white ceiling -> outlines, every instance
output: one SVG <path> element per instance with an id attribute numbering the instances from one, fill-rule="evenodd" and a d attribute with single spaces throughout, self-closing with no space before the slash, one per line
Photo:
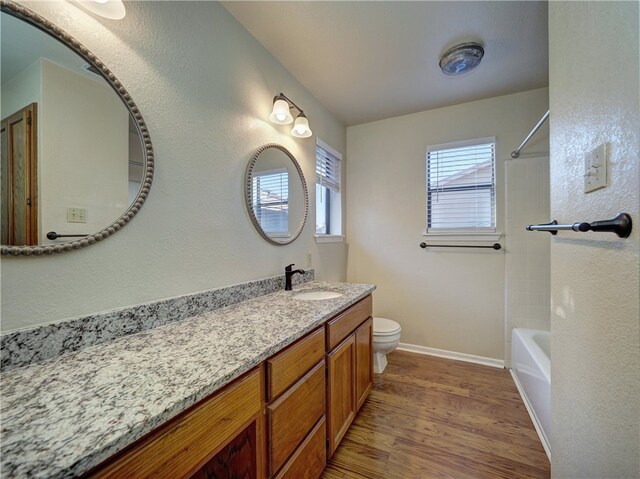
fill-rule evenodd
<path id="1" fill-rule="evenodd" d="M 547 2 L 509 1 L 440 2 L 366 1 L 351 2 L 299 1 L 226 1 L 222 4 L 315 96 L 347 126 L 445 106 L 548 86 Z M 480 39 L 485 49 L 485 56 L 478 68 L 460 77 L 447 77 L 440 70 L 438 64 L 440 54 L 456 42 Z"/>

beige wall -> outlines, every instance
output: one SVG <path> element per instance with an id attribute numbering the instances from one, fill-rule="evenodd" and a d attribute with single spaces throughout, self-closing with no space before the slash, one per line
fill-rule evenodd
<path id="1" fill-rule="evenodd" d="M 552 477 L 560 479 L 640 478 L 640 395 L 639 226 L 640 144 L 639 11 L 637 2 L 549 2 L 551 142 L 551 215 L 561 223 L 607 219 L 622 211 L 632 214 L 634 229 L 630 238 L 622 240 L 610 233 L 561 233 L 551 242 L 551 263 L 552 435 Z M 609 187 L 589 194 L 583 193 L 584 154 L 603 142 L 609 145 Z"/>
<path id="2" fill-rule="evenodd" d="M 425 156 L 427 146 L 466 139 L 496 137 L 497 181 L 497 214 L 498 230 L 504 233 L 504 162 L 536 123 L 547 109 L 548 89 L 539 89 L 380 121 L 347 128 L 347 233 L 349 252 L 347 275 L 349 281 L 378 284 L 374 304 L 375 315 L 396 319 L 403 328 L 401 342 L 498 359 L 504 359 L 505 338 L 504 311 L 504 253 L 491 250 L 424 250 L 419 247 L 425 227 Z M 527 155 L 547 155 L 548 142 L 543 132 L 532 140 L 526 151 Z"/>
<path id="3" fill-rule="evenodd" d="M 99 231 L 107 227 L 128 208 L 128 152 L 129 148 L 128 127 L 129 114 L 120 100 L 108 86 L 42 59 L 42 108 L 39 127 L 40 137 L 40 214 L 41 218 L 40 245 L 61 242 L 46 240 L 47 231 L 55 231 L 61 234 L 86 234 Z M 87 210 L 87 223 L 67 223 L 67 208 L 82 208 Z"/>
<path id="4" fill-rule="evenodd" d="M 271 142 L 281 143 L 298 158 L 310 186 L 315 178 L 315 136 L 345 152 L 345 129 L 221 5 L 211 2 L 126 2 L 127 16 L 120 22 L 94 18 L 70 2 L 24 2 L 27 6 L 54 22 L 83 43 L 113 71 L 137 103 L 148 125 L 155 151 L 156 166 L 154 182 L 146 205 L 126 228 L 106 240 L 86 249 L 49 257 L 2 258 L 2 329 L 6 330 L 181 294 L 203 290 L 283 273 L 283 267 L 291 262 L 306 268 L 306 255 L 311 252 L 318 279 L 345 280 L 346 250 L 344 243 L 315 245 L 313 212 L 300 238 L 289 246 L 274 246 L 265 242 L 252 227 L 243 198 L 244 174 L 247 162 L 258 147 Z M 310 139 L 295 139 L 289 134 L 290 126 L 275 126 L 267 121 L 274 95 L 282 91 L 304 109 L 315 135 Z M 310 205 L 315 202 L 311 189 Z"/>

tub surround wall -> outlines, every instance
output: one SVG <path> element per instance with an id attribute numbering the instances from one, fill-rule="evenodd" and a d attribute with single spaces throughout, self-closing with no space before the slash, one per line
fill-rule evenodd
<path id="1" fill-rule="evenodd" d="M 0 338 L 1 368 L 3 372 L 58 356 L 115 339 L 119 337 L 144 331 L 201 314 L 284 289 L 284 275 L 202 292 L 180 296 L 67 320 L 2 334 Z M 303 275 L 294 275 L 292 284 L 296 285 L 314 280 L 314 270 L 309 270 Z"/>
<path id="2" fill-rule="evenodd" d="M 640 190 L 640 68 L 639 33 L 640 11 L 638 2 L 549 2 L 551 145 L 551 217 L 562 223 L 610 219 L 619 211 L 630 213 L 634 230 L 629 238 L 621 239 L 610 233 L 584 233 L 560 232 L 551 240 L 551 347 L 553 358 L 551 365 L 552 389 L 552 477 L 560 479 L 640 478 L 640 321 Z M 609 154 L 608 187 L 588 194 L 583 193 L 584 155 L 603 142 L 607 142 Z M 589 56 L 576 55 L 576 45 Z"/>
<path id="3" fill-rule="evenodd" d="M 20 2 L 53 22 L 83 43 L 112 70 L 135 100 L 145 118 L 153 142 L 156 164 L 154 181 L 147 201 L 135 219 L 117 234 L 89 248 L 49 257 L 1 257 L 2 331 L 9 331 L 44 323 L 240 283 L 280 274 L 285 265 L 292 263 L 307 270 L 310 252 L 317 279 L 340 281 L 346 279 L 346 247 L 344 243 L 315 244 L 313 220 L 308 221 L 299 239 L 283 248 L 266 243 L 253 228 L 244 203 L 243 188 L 246 165 L 257 148 L 266 143 L 281 143 L 297 157 L 310 189 L 310 206 L 315 203 L 315 139 L 319 137 L 344 154 L 346 129 L 218 2 L 126 2 L 127 16 L 119 22 L 96 18 L 71 2 Z M 315 136 L 298 140 L 290 135 L 290 126 L 277 126 L 268 122 L 273 96 L 282 91 L 304 108 Z"/>
<path id="4" fill-rule="evenodd" d="M 550 330 L 550 249 L 551 235 L 547 233 L 526 231 L 525 226 L 529 224 L 548 223 L 551 219 L 549 215 L 549 156 L 531 157 L 524 150 L 521 158 L 505 161 L 506 190 L 505 281 L 505 366 L 510 367 L 512 328 L 521 328 Z M 548 140 L 548 122 L 545 127 L 536 134 Z"/>
<path id="5" fill-rule="evenodd" d="M 375 315 L 393 319 L 402 325 L 401 343 L 500 360 L 504 359 L 505 339 L 504 251 L 483 250 L 421 249 L 418 243 L 425 241 L 426 211 L 425 159 L 427 146 L 465 139 L 496 137 L 497 201 L 498 231 L 505 233 L 505 162 L 547 109 L 548 89 L 538 89 L 409 115 L 347 128 L 348 145 L 347 156 L 347 236 L 349 247 L 347 275 L 350 282 L 372 281 L 378 285 L 374 309 Z M 529 161 L 527 157 L 548 155 L 548 140 L 542 129 L 527 146 L 520 161 Z"/>
<path id="6" fill-rule="evenodd" d="M 3 423 L 2 460 L 3 474 L 12 477 L 36 477 L 49 478 L 76 477 L 219 389 L 338 313 L 368 295 L 376 288 L 372 285 L 325 282 L 314 282 L 297 287 L 298 291 L 318 288 L 341 292 L 342 297 L 321 301 L 304 301 L 292 298 L 294 291 L 280 291 L 148 331 L 124 337 L 3 374 L 2 419 Z"/>

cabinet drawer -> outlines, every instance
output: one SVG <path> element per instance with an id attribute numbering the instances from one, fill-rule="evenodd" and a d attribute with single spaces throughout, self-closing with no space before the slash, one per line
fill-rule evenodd
<path id="1" fill-rule="evenodd" d="M 325 341 L 324 336 L 324 329 L 320 328 L 300 340 L 272 357 L 266 361 L 267 385 L 267 400 L 270 401 L 278 396 L 301 377 L 323 358 L 324 354 Z"/>
<path id="2" fill-rule="evenodd" d="M 325 413 L 325 364 L 323 360 L 275 401 L 267 407 L 267 429 L 269 452 L 269 477 L 273 476 L 280 468 L 309 432 L 316 423 Z"/>
<path id="3" fill-rule="evenodd" d="M 326 422 L 324 416 L 321 419 L 277 476 L 276 479 L 316 479 L 320 476 L 326 465 Z"/>
<path id="4" fill-rule="evenodd" d="M 328 352 L 332 350 L 340 343 L 361 324 L 372 315 L 372 297 L 369 295 L 327 323 L 326 332 L 327 348 Z"/>
<path id="5" fill-rule="evenodd" d="M 163 477 L 171 470 L 172 477 L 186 477 L 192 474 L 218 450 L 226 444 L 241 428 L 246 426 L 261 410 L 261 390 L 262 376 L 260 370 L 255 370 L 227 387 L 210 398 L 204 400 L 190 410 L 144 438 L 113 460 L 108 460 L 108 464 L 87 475 L 92 478 L 105 477 L 125 477 L 130 478 Z"/>

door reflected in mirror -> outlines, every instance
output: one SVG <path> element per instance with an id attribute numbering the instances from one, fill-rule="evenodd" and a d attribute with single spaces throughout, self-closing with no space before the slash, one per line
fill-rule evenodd
<path id="1" fill-rule="evenodd" d="M 3 12 L 1 16 L 1 132 L 2 138 L 1 191 L 2 245 L 29 246 L 55 244 L 91 235 L 108 227 L 123 214 L 136 199 L 145 175 L 143 147 L 136 125 L 124 103 L 102 76 L 81 57 L 63 44 L 34 26 Z"/>
<path id="2" fill-rule="evenodd" d="M 289 244 L 297 238 L 303 229 L 307 217 L 308 196 L 305 181 L 299 165 L 291 153 L 280 145 L 271 144 L 261 147 L 248 164 L 246 181 L 247 189 L 247 205 L 251 219 L 258 232 L 270 243 L 280 245 Z"/>

